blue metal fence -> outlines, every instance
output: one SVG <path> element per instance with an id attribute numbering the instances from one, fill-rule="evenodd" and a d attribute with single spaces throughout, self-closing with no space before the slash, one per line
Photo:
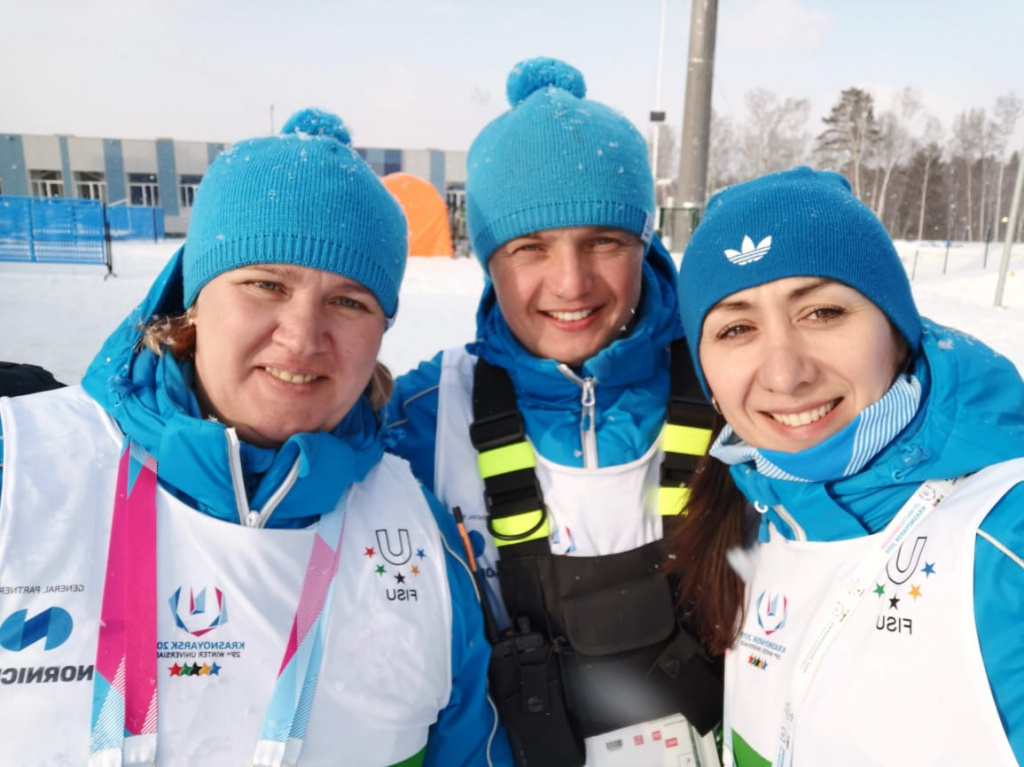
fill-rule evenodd
<path id="1" fill-rule="evenodd" d="M 99 201 L 5 196 L 0 196 L 0 259 L 11 261 L 62 263 L 107 263 L 107 256 L 103 206 Z"/>
<path id="2" fill-rule="evenodd" d="M 164 215 L 162 209 L 142 206 L 108 206 L 106 212 L 111 240 L 150 239 L 164 238 Z"/>
<path id="3" fill-rule="evenodd" d="M 162 210 L 146 207 L 130 206 L 108 207 L 95 200 L 9 196 L 0 195 L 0 261 L 94 264 L 105 264 L 111 269 L 109 244 L 110 240 L 143 239 L 156 239 L 164 236 L 164 220 Z"/>

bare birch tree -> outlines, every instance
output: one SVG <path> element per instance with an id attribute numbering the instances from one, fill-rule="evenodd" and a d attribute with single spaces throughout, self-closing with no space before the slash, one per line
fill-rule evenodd
<path id="1" fill-rule="evenodd" d="M 708 197 L 719 189 L 750 177 L 741 175 L 737 166 L 740 158 L 739 142 L 734 124 L 731 118 L 713 110 L 710 127 L 707 190 Z"/>
<path id="2" fill-rule="evenodd" d="M 810 137 L 806 130 L 810 112 L 810 104 L 806 99 L 784 98 L 773 92 L 763 89 L 756 89 L 747 93 L 745 100 L 747 115 L 741 130 L 740 144 L 744 163 L 743 174 L 749 179 L 766 173 L 788 169 L 805 161 Z"/>
<path id="3" fill-rule="evenodd" d="M 973 227 L 975 209 L 973 191 L 974 166 L 979 159 L 984 148 L 986 135 L 986 116 L 983 107 L 964 111 L 956 116 L 953 125 L 954 154 L 960 158 L 965 177 L 966 199 L 966 209 L 963 215 L 963 219 L 966 225 L 965 240 L 975 240 L 975 234 Z"/>
<path id="4" fill-rule="evenodd" d="M 879 133 L 875 148 L 876 155 L 881 165 L 881 179 L 880 190 L 875 201 L 875 214 L 884 222 L 886 196 L 894 169 L 905 161 L 913 143 L 912 134 L 916 118 L 921 108 L 920 95 L 913 89 L 908 87 L 900 91 L 893 99 L 893 108 L 885 112 L 879 119 Z"/>
<path id="5" fill-rule="evenodd" d="M 1006 152 L 1008 141 L 1014 133 L 1018 121 L 1024 108 L 1021 99 L 1013 92 L 997 98 L 994 113 L 993 152 L 998 162 L 998 173 L 996 185 L 996 200 L 993 213 L 992 230 L 997 241 L 1002 239 L 1001 231 L 1002 219 L 1002 197 L 1005 171 L 1008 159 Z"/>
<path id="6" fill-rule="evenodd" d="M 921 187 L 920 212 L 916 239 L 921 240 L 923 235 L 929 183 L 932 166 L 941 158 L 942 127 L 938 119 L 930 116 L 926 119 L 924 131 L 921 138 L 923 161 L 923 179 Z"/>

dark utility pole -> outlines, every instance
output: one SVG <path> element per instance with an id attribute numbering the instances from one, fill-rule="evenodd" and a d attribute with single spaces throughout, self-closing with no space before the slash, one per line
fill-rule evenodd
<path id="1" fill-rule="evenodd" d="M 998 307 L 1002 306 L 1004 289 L 1016 227 L 1018 215 L 1020 210 L 1022 191 L 1024 187 L 1024 146 L 1022 146 L 1021 151 L 1018 155 L 1018 166 L 1010 212 L 1010 216 L 1007 228 L 1002 255 L 994 305 Z"/>
<path id="2" fill-rule="evenodd" d="M 707 177 L 712 94 L 712 84 L 717 13 L 717 0 L 692 0 L 687 78 L 685 95 L 678 189 L 678 198 L 681 211 L 676 211 L 671 246 L 673 251 L 682 251 L 688 242 L 692 231 L 699 222 L 705 201 Z"/>

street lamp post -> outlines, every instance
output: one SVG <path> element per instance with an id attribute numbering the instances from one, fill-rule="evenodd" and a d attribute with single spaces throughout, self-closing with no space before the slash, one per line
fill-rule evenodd
<path id="1" fill-rule="evenodd" d="M 652 138 L 651 163 L 652 173 L 656 188 L 659 174 L 659 144 L 661 127 L 665 119 L 665 113 L 662 109 L 661 101 L 663 62 L 665 35 L 665 28 L 667 5 L 667 0 L 662 0 L 662 4 L 655 88 L 654 110 L 650 112 L 650 120 L 652 124 Z"/>

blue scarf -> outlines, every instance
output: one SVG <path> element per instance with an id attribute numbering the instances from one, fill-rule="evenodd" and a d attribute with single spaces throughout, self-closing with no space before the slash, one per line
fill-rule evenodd
<path id="1" fill-rule="evenodd" d="M 921 382 L 913 375 L 901 375 L 882 398 L 862 411 L 843 429 L 816 445 L 804 450 L 792 453 L 760 449 L 747 444 L 727 425 L 720 433 L 710 450 L 712 456 L 730 466 L 753 461 L 759 473 L 769 478 L 805 482 L 827 482 L 854 475 L 898 435 L 915 416 L 920 405 L 922 390 Z"/>
<path id="2" fill-rule="evenodd" d="M 193 507 L 222 520 L 236 522 L 238 518 L 224 424 L 203 418 L 193 391 L 194 373 L 192 362 L 176 362 L 170 354 L 159 356 L 143 347 L 132 356 L 130 365 L 120 366 L 112 377 L 101 369 L 90 370 L 83 381 L 84 388 L 115 418 L 121 429 L 157 459 L 161 484 Z M 240 453 L 245 489 L 252 509 L 261 509 L 278 488 L 298 458 L 301 464 L 297 481 L 268 520 L 267 527 L 302 528 L 331 510 L 346 487 L 363 479 L 380 458 L 384 450 L 370 401 L 361 396 L 347 416 L 330 432 L 297 433 L 276 449 L 240 442 Z"/>

